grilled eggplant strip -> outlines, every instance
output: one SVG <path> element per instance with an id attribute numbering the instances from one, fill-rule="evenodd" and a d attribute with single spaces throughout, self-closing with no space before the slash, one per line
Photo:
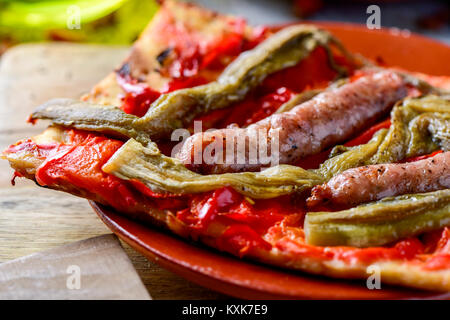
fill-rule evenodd
<path id="1" fill-rule="evenodd" d="M 367 247 L 384 245 L 400 239 L 415 236 L 422 233 L 439 229 L 446 226 L 450 226 L 450 189 L 426 193 L 400 196 L 393 198 L 388 198 L 347 210 L 336 212 L 310 212 L 306 215 L 304 227 L 307 244 L 325 246 L 342 246 Z"/>
<path id="2" fill-rule="evenodd" d="M 210 175 L 204 176 L 188 170 L 179 160 L 162 155 L 155 144 L 151 143 L 146 147 L 130 138 L 101 169 L 124 180 L 135 179 L 145 183 L 153 192 L 179 194 L 207 192 L 226 186 L 230 186 L 240 193 L 253 198 L 270 198 L 308 189 L 324 181 L 322 177 L 314 173 L 295 166 L 276 166 L 257 173 L 249 172 L 233 174 Z"/>
<path id="3" fill-rule="evenodd" d="M 40 107 L 31 115 L 31 119 L 48 119 L 59 125 L 109 133 L 116 133 L 144 142 L 146 135 L 152 139 L 158 139 L 169 136 L 175 129 L 185 127 L 196 117 L 216 109 L 224 108 L 244 98 L 248 92 L 257 86 L 270 74 L 295 65 L 310 54 L 318 45 L 327 48 L 330 43 L 338 44 L 338 41 L 327 32 L 312 26 L 291 26 L 283 29 L 269 38 L 253 49 L 243 53 L 223 71 L 217 80 L 208 84 L 191 88 L 178 90 L 161 96 L 153 103 L 144 117 L 140 118 L 126 113 L 117 108 L 107 107 L 107 111 L 103 112 L 98 109 L 104 106 L 78 102 L 74 102 L 73 106 L 66 102 L 62 104 L 57 101 L 52 101 Z M 331 51 L 327 50 L 331 67 L 335 69 L 341 75 L 345 75 L 345 70 L 334 63 Z M 68 110 L 60 110 L 71 106 Z M 338 45 L 342 52 L 342 45 Z M 350 57 L 345 51 L 344 54 Z"/>

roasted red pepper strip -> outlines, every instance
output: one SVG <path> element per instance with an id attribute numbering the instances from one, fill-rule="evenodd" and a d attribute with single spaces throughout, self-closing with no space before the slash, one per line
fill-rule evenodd
<path id="1" fill-rule="evenodd" d="M 404 160 L 403 162 L 413 162 L 429 158 L 434 156 L 438 154 L 443 152 L 443 150 L 440 150 L 436 151 L 427 155 L 424 155 L 415 157 L 411 157 Z"/>
<path id="2" fill-rule="evenodd" d="M 217 247 L 222 250 L 232 253 L 240 257 L 250 254 L 252 250 L 256 248 L 269 250 L 273 247 L 269 243 L 263 240 L 261 236 L 257 234 L 254 230 L 247 225 L 243 224 L 231 224 L 228 228 L 217 240 Z"/>
<path id="3" fill-rule="evenodd" d="M 386 120 L 374 125 L 357 137 L 351 140 L 344 144 L 345 146 L 350 147 L 359 145 L 367 143 L 374 135 L 378 130 L 385 128 L 389 128 L 391 123 L 389 118 Z M 329 155 L 332 149 L 328 149 L 315 155 L 310 156 L 300 160 L 296 165 L 301 167 L 305 169 L 317 169 L 320 165 L 322 163 L 329 158 Z"/>
<path id="4" fill-rule="evenodd" d="M 337 73 L 329 67 L 327 54 L 323 48 L 319 47 L 294 67 L 286 68 L 268 76 L 259 87 L 254 90 L 242 101 L 236 103 L 226 109 L 216 110 L 204 116 L 194 119 L 197 121 L 203 121 L 203 130 L 211 128 L 223 128 L 231 124 L 236 124 L 240 126 L 245 126 L 258 121 L 272 114 L 284 103 L 290 100 L 296 93 L 300 93 L 306 90 L 325 88 L 336 77 Z M 345 61 L 336 56 L 335 59 L 341 64 L 345 64 Z"/>
<path id="5" fill-rule="evenodd" d="M 105 173 L 100 169 L 112 155 L 122 146 L 123 142 L 96 135 L 83 132 L 75 132 L 70 144 L 63 144 L 54 149 L 53 151 L 39 167 L 36 172 L 35 176 L 38 183 L 43 186 L 62 185 L 72 185 L 78 188 L 88 190 L 98 195 L 115 208 L 122 209 L 135 205 L 136 201 L 130 188 L 125 182 L 111 175 Z"/>
<path id="6" fill-rule="evenodd" d="M 149 87 L 146 82 L 139 82 L 131 77 L 129 67 L 126 63 L 116 74 L 118 83 L 126 93 L 122 100 L 121 108 L 124 112 L 141 117 L 147 112 L 151 104 L 163 93 L 167 93 L 175 90 L 192 87 L 208 83 L 208 81 L 200 74 L 202 70 L 222 70 L 243 51 L 248 50 L 252 48 L 265 39 L 264 32 L 259 31 L 255 33 L 251 39 L 247 39 L 244 35 L 246 24 L 244 20 L 238 19 L 230 23 L 230 29 L 234 31 L 222 38 L 215 39 L 207 43 L 199 40 L 199 36 L 184 28 L 173 23 L 173 21 L 167 21 L 165 28 L 164 33 L 171 33 L 175 41 L 170 48 L 167 49 L 167 55 L 176 56 L 170 62 L 168 66 L 162 66 L 160 73 L 170 76 L 171 80 L 166 84 L 160 92 Z"/>
<path id="7" fill-rule="evenodd" d="M 290 197 L 267 200 L 249 201 L 230 188 L 223 188 L 210 193 L 187 197 L 156 194 L 141 183 L 136 181 L 127 182 L 100 171 L 102 166 L 123 143 L 97 135 L 71 130 L 72 138 L 67 144 L 44 146 L 30 142 L 16 147 L 32 148 L 46 161 L 37 169 L 36 178 L 41 185 L 63 184 L 75 186 L 99 195 L 118 210 L 134 205 L 136 201 L 134 197 L 136 190 L 155 201 L 159 208 L 177 209 L 177 217 L 194 233 L 206 232 L 208 226 L 215 221 L 227 225 L 221 236 L 217 237 L 217 247 L 241 256 L 251 253 L 254 248 L 271 249 L 271 245 L 261 237 L 279 230 L 284 235 L 281 224 L 290 221 L 289 225 L 298 229 L 299 234 L 296 242 L 292 239 L 283 239 L 277 242 L 276 247 L 294 254 L 309 255 L 319 255 L 325 259 L 336 258 L 349 262 L 356 260 L 365 261 L 375 261 L 379 259 L 413 259 L 419 254 L 425 253 L 424 245 L 416 238 L 401 241 L 390 247 L 384 247 L 360 249 L 344 247 L 327 248 L 311 246 L 301 243 L 301 223 L 304 212 L 301 200 L 296 206 L 289 205 Z M 280 104 L 288 100 L 293 94 L 309 89 L 325 87 L 337 74 L 327 66 L 325 50 L 318 48 L 310 57 L 294 67 L 286 69 L 268 77 L 260 87 L 245 100 L 226 110 L 218 110 L 209 115 L 211 126 L 229 115 L 220 125 L 224 126 L 231 123 L 247 125 L 273 113 Z M 173 79 L 161 92 L 167 92 L 208 82 L 198 74 L 202 68 L 221 69 L 241 52 L 250 49 L 264 39 L 267 30 L 261 29 L 259 35 L 249 41 L 242 36 L 243 27 L 237 23 L 236 32 L 208 47 L 208 51 L 202 52 L 197 45 L 187 49 L 183 44 L 197 41 L 193 35 L 186 35 L 183 30 L 173 30 L 182 44 L 176 50 L 178 58 L 168 69 Z M 121 86 L 127 91 L 122 108 L 126 112 L 142 116 L 151 104 L 161 94 L 142 83 L 129 79 Z M 447 229 L 441 236 L 426 244 L 434 247 L 443 254 L 432 258 L 428 263 L 428 268 L 442 268 L 449 265 L 447 258 L 449 233 Z M 391 123 L 387 120 L 374 126 L 358 137 L 348 142 L 345 146 L 353 146 L 365 143 L 380 129 L 389 127 Z M 316 167 L 328 157 L 329 150 L 304 160 L 303 167 Z M 244 114 L 243 109 L 252 111 Z"/>
<path id="8" fill-rule="evenodd" d="M 430 270 L 439 270 L 448 268 L 450 265 L 450 228 L 446 227 L 441 233 L 439 237 L 437 242 L 435 240 L 435 246 L 434 250 L 437 255 L 428 260 L 425 266 L 425 269 Z"/>
<path id="9" fill-rule="evenodd" d="M 252 254 L 254 249 L 270 250 L 273 242 L 279 250 L 286 251 L 290 254 L 319 257 L 323 259 L 337 259 L 348 262 L 361 261 L 368 263 L 385 259 L 389 260 L 396 259 L 406 260 L 427 258 L 424 267 L 433 270 L 447 268 L 450 262 L 448 257 L 450 250 L 449 242 L 450 234 L 447 228 L 442 234 L 428 239 L 423 243 L 416 238 L 403 240 L 390 247 L 378 247 L 361 249 L 348 247 L 335 247 L 331 248 L 311 246 L 304 243 L 301 228 L 304 204 L 302 200 L 297 200 L 296 204 L 291 204 L 291 197 L 285 197 L 258 201 L 249 200 L 230 188 L 222 188 L 210 193 L 202 194 L 187 199 L 182 197 L 163 198 L 136 183 L 129 183 L 101 171 L 101 165 L 122 145 L 121 141 L 109 139 L 99 135 L 70 129 L 67 134 L 69 137 L 67 142 L 63 144 L 38 145 L 30 140 L 9 148 L 10 151 L 28 149 L 46 159 L 38 169 L 36 179 L 40 184 L 52 186 L 54 184 L 71 185 L 99 195 L 118 210 L 126 209 L 132 206 L 144 193 L 160 209 L 178 209 L 177 216 L 189 229 L 191 235 L 207 235 L 209 225 L 216 222 L 227 227 L 215 239 L 218 248 L 240 256 Z M 287 239 L 283 223 L 298 230 L 298 236 Z M 279 232 L 281 240 L 270 242 L 270 235 Z M 141 191 L 140 196 L 135 190 Z"/>
<path id="10" fill-rule="evenodd" d="M 248 200 L 231 188 L 226 187 L 217 190 L 211 193 L 197 196 L 192 199 L 190 209 L 180 210 L 177 214 L 177 218 L 181 220 L 191 231 L 195 235 L 201 235 L 208 234 L 209 227 L 215 223 L 227 227 L 221 234 L 216 236 L 216 245 L 219 249 L 233 253 L 242 256 L 249 253 L 255 248 L 269 250 L 272 246 L 262 238 L 269 228 L 282 221 L 290 215 L 304 215 L 304 210 L 290 204 L 291 201 L 289 196 L 276 199 L 265 200 L 261 200 L 251 204 Z"/>
<path id="11" fill-rule="evenodd" d="M 417 255 L 423 253 L 423 245 L 417 238 L 413 238 L 400 241 L 391 247 L 376 247 L 364 248 L 342 247 L 322 247 L 310 245 L 298 240 L 293 240 L 288 238 L 284 238 L 277 242 L 276 246 L 279 250 L 291 253 L 292 254 L 300 254 L 305 257 L 312 257 L 327 260 L 335 259 L 349 263 L 356 262 L 356 261 L 370 264 L 373 262 L 383 260 L 411 260 L 417 258 Z"/>
<path id="12" fill-rule="evenodd" d="M 371 127 L 362 134 L 359 136 L 351 140 L 344 144 L 345 146 L 350 147 L 359 145 L 367 143 L 373 137 L 375 133 L 382 129 L 387 129 L 390 127 L 391 123 L 390 119 L 387 119 Z"/>

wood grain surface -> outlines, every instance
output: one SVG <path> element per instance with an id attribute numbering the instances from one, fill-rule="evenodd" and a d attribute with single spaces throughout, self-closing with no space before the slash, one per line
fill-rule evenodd
<path id="1" fill-rule="evenodd" d="M 49 250 L 36 253 L 0 264 L 0 299 L 66 300 L 87 299 L 92 300 L 96 299 L 147 300 L 151 298 L 127 255 L 121 246 L 117 237 L 113 233 L 75 242 Z"/>
<path id="2" fill-rule="evenodd" d="M 0 150 L 18 140 L 38 133 L 47 125 L 43 121 L 34 126 L 26 123 L 26 119 L 35 106 L 49 99 L 57 97 L 76 98 L 88 90 L 114 68 L 125 56 L 127 48 L 57 43 L 55 44 L 35 44 L 18 46 L 8 51 L 0 60 Z M 110 232 L 96 216 L 86 201 L 64 193 L 37 187 L 33 182 L 18 178 L 15 188 L 10 183 L 12 172 L 6 160 L 0 160 L 0 262 L 4 262 L 37 252 Z M 208 299 L 225 298 L 220 294 L 203 288 L 189 282 L 149 261 L 140 254 L 123 243 L 124 248 L 153 299 Z"/>

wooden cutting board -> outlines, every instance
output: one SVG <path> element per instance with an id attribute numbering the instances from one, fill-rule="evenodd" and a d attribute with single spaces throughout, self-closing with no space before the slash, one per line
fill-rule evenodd
<path id="1" fill-rule="evenodd" d="M 54 43 L 52 44 L 31 44 L 14 47 L 2 56 L 0 62 L 0 150 L 17 140 L 39 133 L 47 124 L 42 121 L 33 126 L 25 122 L 34 107 L 49 99 L 57 97 L 76 98 L 87 91 L 113 69 L 126 56 L 127 48 L 91 45 Z M 36 187 L 33 182 L 18 178 L 15 188 L 10 183 L 12 172 L 6 160 L 0 160 L 0 263 L 26 255 L 110 232 L 96 216 L 86 201 L 64 193 Z M 207 299 L 222 298 L 222 295 L 195 285 L 161 268 L 148 260 L 125 244 L 122 244 L 153 299 Z"/>
<path id="2" fill-rule="evenodd" d="M 125 252 L 122 248 L 116 236 L 109 234 L 79 241 L 0 264 L 0 299 L 19 299 L 48 300 L 52 299 L 63 300 L 87 299 L 91 300 L 98 299 L 120 299 L 149 300 L 150 296 Z"/>

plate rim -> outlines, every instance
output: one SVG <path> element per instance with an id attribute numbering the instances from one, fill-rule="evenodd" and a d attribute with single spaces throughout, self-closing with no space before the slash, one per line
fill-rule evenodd
<path id="1" fill-rule="evenodd" d="M 233 261 L 233 263 L 244 264 L 255 267 L 265 272 L 273 272 L 311 282 L 318 285 L 322 283 L 326 286 L 338 286 L 349 287 L 347 290 L 353 289 L 360 290 L 364 286 L 353 283 L 348 279 L 338 279 L 313 275 L 299 270 L 289 270 L 252 261 L 239 259 L 223 252 L 215 251 L 205 245 L 195 245 L 186 240 L 158 227 L 134 220 L 122 214 L 118 213 L 112 208 L 107 207 L 94 201 L 89 201 L 90 206 L 106 226 L 121 239 L 150 260 L 184 278 L 199 285 L 235 298 L 248 299 L 268 299 L 272 300 L 289 299 L 302 299 L 307 300 L 311 299 L 326 300 L 366 300 L 419 299 L 441 299 L 450 300 L 450 293 L 435 292 L 405 287 L 398 287 L 384 284 L 382 290 L 374 290 L 364 289 L 365 295 L 348 294 L 344 287 L 341 293 L 323 294 L 312 296 L 305 293 L 284 294 L 266 290 L 260 287 L 253 287 L 244 283 L 226 278 L 221 278 L 206 269 L 195 268 L 187 262 L 182 263 L 172 255 L 164 253 L 140 239 L 138 235 L 131 233 L 126 229 L 130 226 L 145 229 L 146 234 L 155 235 L 188 248 L 205 252 L 210 256 Z M 128 226 L 123 225 L 124 220 Z M 241 291 L 236 291 L 237 287 Z"/>

